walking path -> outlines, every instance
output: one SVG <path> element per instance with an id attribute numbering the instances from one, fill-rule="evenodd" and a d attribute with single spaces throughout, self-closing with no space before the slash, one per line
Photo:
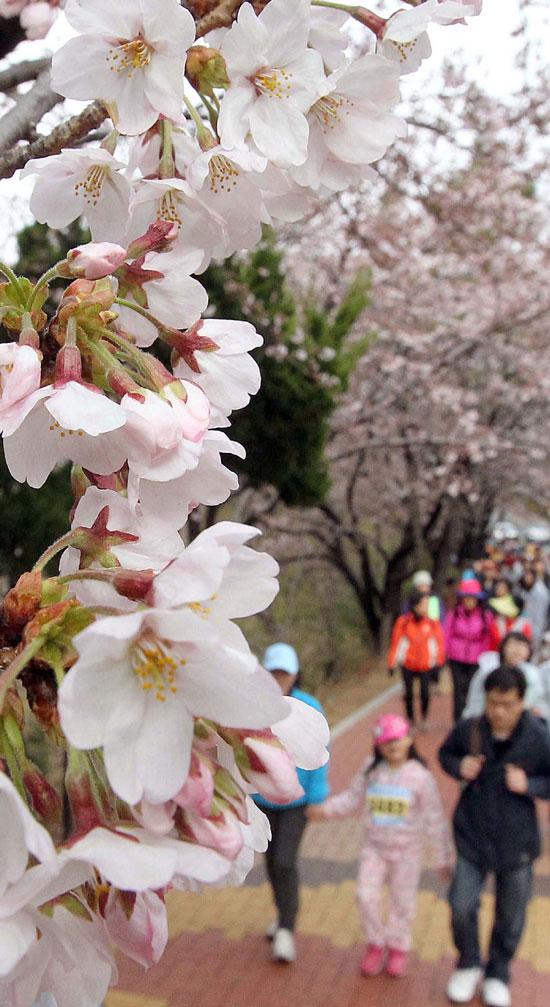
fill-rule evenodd
<path id="1" fill-rule="evenodd" d="M 445 984 L 454 964 L 444 887 L 427 854 L 421 880 L 411 968 L 405 980 L 395 980 L 384 975 L 367 979 L 360 976 L 358 967 L 364 942 L 355 905 L 355 877 L 361 825 L 356 819 L 309 825 L 302 847 L 302 893 L 297 942 L 298 960 L 292 965 L 275 965 L 270 960 L 270 947 L 263 934 L 274 913 L 262 863 L 257 864 L 242 889 L 206 890 L 202 894 L 171 893 L 167 899 L 171 937 L 162 961 L 147 974 L 138 966 L 121 959 L 120 986 L 106 997 L 105 1007 L 294 1007 L 300 1003 L 310 1007 L 409 1007 L 445 1007 Z M 526 930 L 513 970 L 512 992 L 515 1007 L 547 1007 L 550 995 L 550 846 L 548 805 L 541 805 L 541 824 L 544 834 L 544 854 L 536 863 L 534 891 Z M 370 703 L 359 719 L 350 718 L 333 740 L 330 777 L 333 790 L 342 789 L 371 749 L 371 726 L 378 714 L 401 711 L 400 696 L 393 691 L 375 710 Z M 457 798 L 457 785 L 437 769 L 436 752 L 450 725 L 450 695 L 434 696 L 430 731 L 419 739 L 418 747 L 437 776 L 445 806 L 450 814 Z M 494 897 L 483 895 L 482 932 L 486 936 Z"/>

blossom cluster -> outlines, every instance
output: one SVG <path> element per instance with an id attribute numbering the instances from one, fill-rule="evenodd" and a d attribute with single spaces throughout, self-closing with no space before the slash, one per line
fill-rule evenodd
<path id="1" fill-rule="evenodd" d="M 256 245 L 264 225 L 302 218 L 319 193 L 340 191 L 366 173 L 407 126 L 392 110 L 399 98 L 399 80 L 429 54 L 428 22 L 451 24 L 479 11 L 479 0 L 428 0 L 385 19 L 363 8 L 305 0 L 269 0 L 257 14 L 254 4 L 234 2 L 223 24 L 210 31 L 176 0 L 67 0 L 65 15 L 76 34 L 53 55 L 52 86 L 66 98 L 102 100 L 114 127 L 104 141 L 28 162 L 23 174 L 36 176 L 30 204 L 36 218 L 56 229 L 84 215 L 94 240 L 72 250 L 33 284 L 1 264 L 0 320 L 9 340 L 0 344 L 0 425 L 7 466 L 15 479 L 39 488 L 57 464 L 70 460 L 75 501 L 69 533 L 50 547 L 8 593 L 2 607 L 2 670 L 0 674 L 0 803 L 5 811 L 0 868 L 0 1000 L 29 1007 L 44 993 L 52 993 L 59 1007 L 97 1007 L 117 975 L 112 945 L 146 967 L 158 962 L 167 940 L 165 897 L 169 889 L 240 883 L 269 838 L 269 826 L 249 795 L 258 791 L 274 802 L 289 803 L 302 794 L 295 767 L 314 768 L 326 759 L 327 725 L 315 710 L 283 695 L 271 675 L 261 668 L 236 621 L 264 610 L 277 594 L 277 563 L 249 545 L 257 530 L 231 521 L 217 523 L 190 541 L 186 521 L 196 506 L 224 504 L 238 483 L 224 456 L 243 456 L 243 447 L 229 438 L 230 417 L 258 391 L 261 376 L 251 353 L 263 340 L 250 323 L 210 318 L 200 275 L 210 262 Z M 29 709 L 49 745 L 63 752 L 62 780 L 49 780 L 27 753 L 25 730 Z M 351 15 L 373 42 L 361 57 L 349 57 L 346 27 Z M 57 4 L 0 0 L 0 15 L 33 16 Z M 51 279 L 70 281 L 54 303 L 49 299 Z"/>

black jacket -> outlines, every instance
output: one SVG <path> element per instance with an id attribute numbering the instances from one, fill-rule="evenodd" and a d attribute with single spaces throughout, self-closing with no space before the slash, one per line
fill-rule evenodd
<path id="1" fill-rule="evenodd" d="M 534 797 L 550 799 L 550 738 L 547 727 L 535 716 L 525 710 L 507 743 L 495 743 L 487 717 L 461 719 L 443 744 L 438 755 L 444 771 L 460 780 L 460 762 L 466 755 L 475 754 L 472 749 L 474 732 L 478 731 L 478 739 L 485 762 L 477 779 L 465 786 L 456 808 L 453 820 L 455 840 L 458 852 L 465 858 L 485 870 L 498 871 L 514 868 L 530 862 L 540 855 L 540 839 Z M 525 770 L 528 778 L 528 792 L 524 796 L 508 791 L 505 781 L 505 763 L 510 763 Z M 479 727 L 471 728 L 476 721 Z"/>

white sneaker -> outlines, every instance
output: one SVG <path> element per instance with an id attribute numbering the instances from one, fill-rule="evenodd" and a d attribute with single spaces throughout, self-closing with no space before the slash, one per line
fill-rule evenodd
<path id="1" fill-rule="evenodd" d="M 290 930 L 283 928 L 278 928 L 273 939 L 272 958 L 277 961 L 282 962 L 294 962 L 296 955 L 294 936 Z"/>
<path id="2" fill-rule="evenodd" d="M 482 992 L 483 1002 L 488 1007 L 511 1007 L 511 995 L 508 985 L 503 981 L 497 978 L 488 978 L 483 981 Z"/>
<path id="3" fill-rule="evenodd" d="M 472 968 L 464 968 L 455 970 L 448 983 L 446 990 L 448 998 L 455 1003 L 463 1004 L 472 1000 L 475 994 L 482 975 L 482 971 L 480 967 L 474 967 Z"/>
<path id="4" fill-rule="evenodd" d="M 265 939 L 272 941 L 274 938 L 278 928 L 278 921 L 274 920 L 269 925 L 266 929 L 265 934 Z"/>

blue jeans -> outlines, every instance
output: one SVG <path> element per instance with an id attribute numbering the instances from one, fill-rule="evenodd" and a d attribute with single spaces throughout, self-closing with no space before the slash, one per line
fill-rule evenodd
<path id="1" fill-rule="evenodd" d="M 509 978 L 509 964 L 519 944 L 525 923 L 526 909 L 531 894 L 532 866 L 530 862 L 517 868 L 496 872 L 495 878 L 496 886 L 495 916 L 485 973 L 487 978 L 497 978 L 508 984 Z M 478 914 L 482 889 L 488 872 L 467 860 L 459 854 L 457 860 L 456 869 L 449 895 L 452 917 L 451 923 L 455 945 L 459 953 L 457 968 L 473 968 L 481 965 L 478 930 Z"/>

